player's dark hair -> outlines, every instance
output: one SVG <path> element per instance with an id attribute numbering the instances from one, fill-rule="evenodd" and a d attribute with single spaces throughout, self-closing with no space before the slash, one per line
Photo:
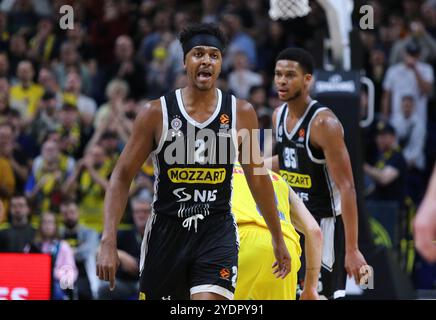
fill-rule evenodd
<path id="1" fill-rule="evenodd" d="M 279 60 L 289 60 L 298 62 L 302 69 L 303 69 L 304 73 L 313 74 L 314 66 L 314 61 L 312 55 L 307 51 L 303 49 L 299 48 L 288 48 L 283 50 L 277 55 L 276 62 Z"/>

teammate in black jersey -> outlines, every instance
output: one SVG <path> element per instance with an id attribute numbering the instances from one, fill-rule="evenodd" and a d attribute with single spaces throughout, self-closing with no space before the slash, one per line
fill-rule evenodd
<path id="1" fill-rule="evenodd" d="M 356 197 L 349 155 L 344 142 L 342 125 L 331 110 L 310 98 L 309 93 L 313 70 L 313 59 L 309 53 L 299 48 L 287 48 L 279 54 L 276 61 L 274 82 L 278 92 L 278 96 L 285 104 L 276 109 L 273 118 L 277 142 L 277 155 L 267 161 L 274 171 L 280 173 L 300 197 L 319 223 L 323 232 L 323 250 L 321 276 L 318 291 L 328 298 L 339 298 L 345 296 L 346 275 L 353 276 L 358 285 L 360 278 L 360 268 L 367 264 L 358 247 L 358 226 Z M 305 272 L 317 272 L 321 266 L 305 265 Z"/>
<path id="2" fill-rule="evenodd" d="M 210 25 L 194 25 L 183 31 L 179 37 L 184 53 L 184 62 L 188 80 L 188 86 L 150 102 L 136 118 L 132 135 L 122 153 L 113 172 L 105 199 L 105 214 L 104 229 L 97 264 L 98 278 L 111 282 L 111 287 L 115 286 L 114 277 L 118 263 L 116 247 L 116 230 L 125 208 L 128 191 L 132 179 L 149 155 L 153 158 L 156 178 L 152 217 L 148 220 L 143 241 L 141 259 L 140 299 L 232 299 L 237 277 L 238 236 L 235 222 L 230 210 L 231 178 L 236 148 L 248 143 L 253 151 L 245 159 L 238 153 L 251 190 L 272 234 L 274 253 L 277 260 L 272 269 L 276 276 L 284 278 L 290 272 L 290 256 L 283 239 L 272 186 L 262 160 L 253 155 L 259 154 L 258 140 L 250 141 L 252 131 L 257 128 L 257 117 L 251 105 L 217 89 L 215 85 L 221 69 L 224 38 L 218 28 Z M 235 135 L 235 130 L 245 129 L 245 134 Z"/>

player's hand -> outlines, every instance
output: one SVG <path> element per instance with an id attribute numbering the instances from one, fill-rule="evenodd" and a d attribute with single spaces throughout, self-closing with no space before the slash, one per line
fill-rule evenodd
<path id="1" fill-rule="evenodd" d="M 420 206 L 417 213 L 416 217 L 413 223 L 414 227 L 414 231 L 415 245 L 418 251 L 424 259 L 431 263 L 436 261 L 436 243 L 434 242 L 436 239 L 436 209 L 435 204 L 425 200 Z"/>
<path id="2" fill-rule="evenodd" d="M 115 287 L 115 276 L 117 269 L 120 264 L 120 260 L 118 255 L 117 248 L 115 243 L 106 243 L 102 242 L 99 248 L 97 256 L 97 266 L 96 273 L 99 279 L 110 282 L 110 290 L 113 290 Z"/>
<path id="3" fill-rule="evenodd" d="M 347 273 L 349 277 L 354 277 L 356 284 L 359 285 L 360 283 L 361 274 L 360 271 L 363 266 L 367 265 L 366 260 L 358 249 L 354 249 L 356 250 L 346 251 L 345 260 L 345 268 Z"/>
<path id="4" fill-rule="evenodd" d="M 305 287 L 301 293 L 299 300 L 320 300 L 320 298 L 316 288 L 309 287 Z"/>
<path id="5" fill-rule="evenodd" d="M 291 258 L 287 248 L 283 239 L 282 237 L 279 241 L 274 241 L 273 239 L 273 248 L 276 259 L 276 260 L 272 266 L 273 270 L 273 274 L 278 278 L 282 278 L 283 279 L 288 275 L 291 270 Z"/>

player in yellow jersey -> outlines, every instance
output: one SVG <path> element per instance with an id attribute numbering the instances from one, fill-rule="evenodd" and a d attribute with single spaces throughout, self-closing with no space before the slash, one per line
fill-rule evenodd
<path id="1" fill-rule="evenodd" d="M 241 166 L 235 163 L 233 174 L 232 210 L 236 218 L 239 230 L 240 242 L 238 273 L 235 295 L 235 300 L 296 300 L 297 273 L 301 265 L 300 261 L 301 249 L 299 242 L 299 236 L 295 228 L 305 236 L 305 250 L 307 264 L 304 290 L 301 294 L 300 299 L 319 299 L 317 288 L 321 262 L 322 234 L 318 224 L 295 193 L 288 186 L 282 177 L 270 171 L 270 175 L 275 193 L 275 198 L 285 242 L 291 255 L 291 271 L 286 279 L 278 279 L 270 272 L 275 259 L 272 248 L 272 240 L 266 224 L 252 197 Z"/>

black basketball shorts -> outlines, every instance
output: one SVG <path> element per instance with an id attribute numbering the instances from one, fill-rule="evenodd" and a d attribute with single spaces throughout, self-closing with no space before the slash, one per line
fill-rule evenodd
<path id="1" fill-rule="evenodd" d="M 236 222 L 232 214 L 203 216 L 199 215 L 187 219 L 165 215 L 153 214 L 149 219 L 146 228 L 141 253 L 140 295 L 139 299 L 156 300 L 188 300 L 194 293 L 208 292 L 218 294 L 228 299 L 233 299 L 237 277 L 239 241 Z"/>

